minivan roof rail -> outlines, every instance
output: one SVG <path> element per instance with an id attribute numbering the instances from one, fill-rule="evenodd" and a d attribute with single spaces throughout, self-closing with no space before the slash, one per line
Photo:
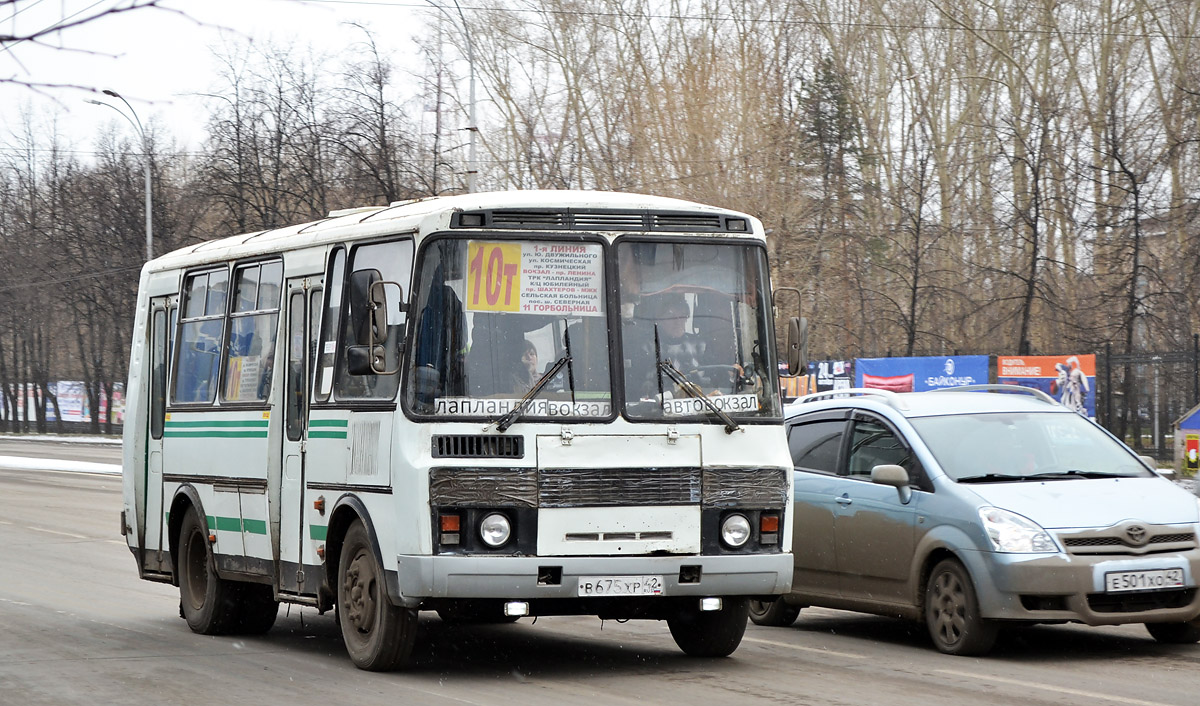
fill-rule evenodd
<path id="1" fill-rule="evenodd" d="M 999 392 L 1031 395 L 1044 402 L 1058 406 L 1059 402 L 1042 390 L 1025 386 L 1008 384 L 974 384 L 970 385 L 941 388 L 930 392 L 969 391 Z"/>
<path id="2" fill-rule="evenodd" d="M 875 396 L 882 398 L 884 402 L 895 409 L 904 410 L 909 409 L 900 394 L 887 390 L 876 388 L 848 388 L 814 393 L 802 396 L 793 401 L 793 403 L 804 403 L 827 399 L 833 399 L 852 395 Z"/>

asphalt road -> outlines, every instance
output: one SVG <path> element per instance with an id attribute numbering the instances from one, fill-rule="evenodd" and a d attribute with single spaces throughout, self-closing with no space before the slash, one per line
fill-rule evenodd
<path id="1" fill-rule="evenodd" d="M 983 659 L 945 657 L 932 649 L 921 628 L 905 622 L 821 609 L 805 609 L 795 627 L 780 629 L 750 627 L 740 649 L 730 659 L 694 660 L 679 654 L 664 624 L 653 622 L 603 623 L 593 618 L 547 618 L 502 626 L 452 627 L 430 614 L 421 618 L 415 664 L 405 672 L 374 674 L 355 670 L 346 656 L 332 616 L 291 607 L 266 637 L 249 638 L 192 635 L 178 615 L 178 595 L 173 587 L 141 581 L 118 529 L 120 478 L 49 471 L 0 471 L 0 704 L 180 704 L 245 702 L 255 704 L 547 704 L 870 704 L 955 705 L 970 704 L 1175 706 L 1200 703 L 1200 646 L 1159 646 L 1139 627 L 1038 626 L 1004 633 L 993 655 Z M 58 446 L 39 445 L 43 454 L 60 453 Z M 114 462 L 95 453 L 81 460 Z"/>

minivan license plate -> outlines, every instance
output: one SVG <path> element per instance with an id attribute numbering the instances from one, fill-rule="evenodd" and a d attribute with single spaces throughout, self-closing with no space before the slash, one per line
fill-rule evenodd
<path id="1" fill-rule="evenodd" d="M 1119 572 L 1109 572 L 1105 574 L 1106 591 L 1110 593 L 1117 592 L 1154 590 L 1184 587 L 1183 569 L 1178 568 L 1171 569 Z"/>
<path id="2" fill-rule="evenodd" d="M 582 597 L 601 596 L 634 596 L 663 595 L 663 576 L 617 576 L 615 577 L 580 577 L 578 581 L 578 595 Z"/>

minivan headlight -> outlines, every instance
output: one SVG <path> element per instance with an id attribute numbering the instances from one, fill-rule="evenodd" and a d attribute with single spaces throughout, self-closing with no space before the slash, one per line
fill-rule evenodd
<path id="1" fill-rule="evenodd" d="M 995 551 L 1007 553 L 1055 553 L 1060 550 L 1050 535 L 1036 523 L 1020 515 L 1004 509 L 992 507 L 982 507 L 978 512 L 985 531 L 990 540 Z"/>

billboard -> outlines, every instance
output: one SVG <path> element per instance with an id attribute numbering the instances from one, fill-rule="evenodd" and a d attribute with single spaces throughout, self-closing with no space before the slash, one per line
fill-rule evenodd
<path id="1" fill-rule="evenodd" d="M 815 380 L 815 391 L 821 392 L 851 388 L 854 384 L 853 361 L 849 360 L 824 360 L 809 362 L 809 373 Z"/>
<path id="2" fill-rule="evenodd" d="M 883 389 L 898 392 L 921 391 L 988 383 L 988 355 L 968 355 L 964 356 L 937 356 L 878 358 L 858 358 L 853 362 L 856 387 Z"/>
<path id="3" fill-rule="evenodd" d="M 1020 385 L 1041 390 L 1075 411 L 1094 420 L 1096 392 L 1095 377 L 1095 354 L 1081 355 L 1053 356 L 999 356 L 997 362 L 997 378 L 999 383 Z"/>

